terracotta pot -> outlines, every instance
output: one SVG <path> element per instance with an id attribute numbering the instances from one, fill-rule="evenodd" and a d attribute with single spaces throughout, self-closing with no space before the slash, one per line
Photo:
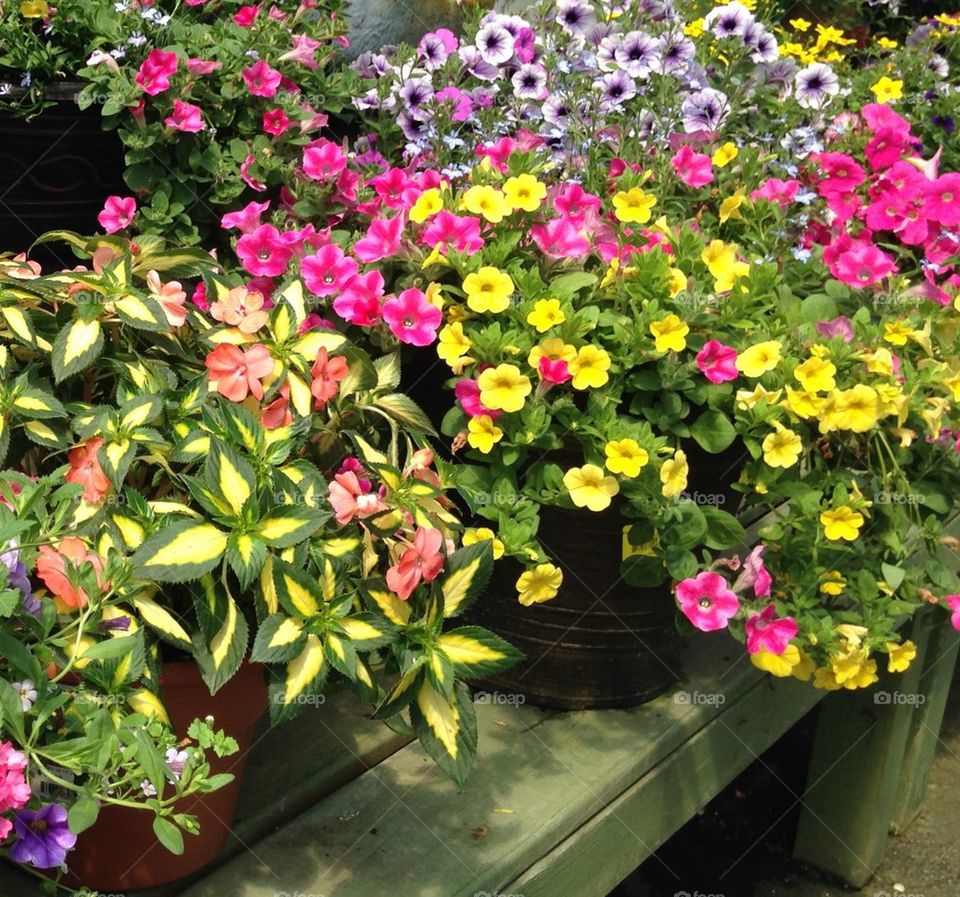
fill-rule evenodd
<path id="1" fill-rule="evenodd" d="M 116 134 L 103 131 L 99 106 L 80 111 L 74 99 L 82 85 L 63 84 L 49 94 L 56 102 L 29 122 L 7 113 L 0 113 L 0 168 L 4 173 L 5 193 L 0 208 L 0 251 L 24 251 L 40 235 L 51 230 L 72 230 L 91 235 L 99 229 L 97 217 L 108 194 L 129 195 L 123 180 L 124 166 L 123 147 Z M 45 266 L 71 267 L 77 262 L 71 251 L 60 243 L 38 248 L 33 257 Z"/>
<path id="2" fill-rule="evenodd" d="M 237 740 L 240 750 L 234 756 L 220 759 L 211 753 L 209 757 L 212 774 L 229 773 L 236 777 L 232 783 L 210 794 L 190 796 L 177 809 L 197 817 L 201 828 L 199 836 L 184 835 L 185 851 L 180 857 L 169 853 L 157 840 L 152 828 L 153 815 L 146 811 L 104 806 L 95 825 L 79 836 L 76 848 L 67 857 L 69 873 L 66 880 L 73 886 L 82 885 L 105 892 L 118 893 L 161 885 L 186 877 L 211 861 L 226 843 L 236 806 L 247 757 L 253 741 L 255 725 L 268 706 L 262 666 L 247 663 L 215 696 L 210 695 L 194 661 L 179 661 L 165 664 L 161 680 L 165 703 L 175 731 L 182 737 L 194 719 L 213 715 L 217 725 Z"/>

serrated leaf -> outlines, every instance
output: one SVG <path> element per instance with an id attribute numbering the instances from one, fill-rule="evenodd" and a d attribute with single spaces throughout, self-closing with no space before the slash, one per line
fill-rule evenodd
<path id="1" fill-rule="evenodd" d="M 506 669 L 523 659 L 523 653 L 503 639 L 489 631 L 477 626 L 466 626 L 442 634 L 437 645 L 438 649 L 444 653 L 453 665 L 456 675 L 466 678 L 471 678 L 492 674 Z"/>
<path id="2" fill-rule="evenodd" d="M 262 663 L 286 662 L 292 660 L 302 651 L 306 640 L 302 622 L 282 614 L 272 614 L 262 621 L 258 628 L 251 655 L 251 661 Z"/>
<path id="3" fill-rule="evenodd" d="M 459 614 L 476 600 L 489 580 L 493 567 L 492 544 L 489 540 L 484 540 L 458 550 L 446 560 L 443 576 L 439 580 L 440 589 L 444 600 L 444 617 L 449 618 Z"/>
<path id="4" fill-rule="evenodd" d="M 186 520 L 176 522 L 151 535 L 131 559 L 138 578 L 160 582 L 184 582 L 196 579 L 216 566 L 226 548 L 228 536 L 211 524 Z"/>
<path id="5" fill-rule="evenodd" d="M 171 612 L 147 596 L 141 596 L 131 599 L 131 603 L 143 622 L 149 626 L 165 640 L 182 649 L 189 650 L 191 646 L 190 636 L 181 624 Z"/>
<path id="6" fill-rule="evenodd" d="M 373 719 L 384 720 L 397 715 L 415 699 L 418 690 L 425 676 L 425 665 L 422 661 L 410 668 L 400 679 L 389 692 L 373 714 Z"/>
<path id="7" fill-rule="evenodd" d="M 307 538 L 320 527 L 327 518 L 327 514 L 316 509 L 307 507 L 285 508 L 271 511 L 258 525 L 257 532 L 270 547 L 283 548 L 293 546 Z"/>
<path id="8" fill-rule="evenodd" d="M 284 707 L 288 707 L 296 702 L 298 698 L 324 675 L 325 665 L 325 657 L 323 644 L 316 635 L 311 634 L 306 637 L 304 645 L 300 653 L 287 665 L 284 683 L 284 689 L 281 702 Z"/>
<path id="9" fill-rule="evenodd" d="M 127 431 L 140 427 L 155 420 L 162 410 L 163 404 L 160 396 L 147 394 L 138 396 L 123 406 L 120 410 L 120 426 L 122 430 Z"/>
<path id="10" fill-rule="evenodd" d="M 64 429 L 47 421 L 32 420 L 24 423 L 23 428 L 28 437 L 33 441 L 43 446 L 53 448 L 67 448 L 66 433 Z"/>
<path id="11" fill-rule="evenodd" d="M 236 574 L 242 589 L 246 589 L 258 575 L 266 558 L 267 550 L 263 541 L 256 536 L 246 533 L 232 533 L 229 539 L 226 550 L 226 559 Z"/>
<path id="12" fill-rule="evenodd" d="M 423 682 L 417 694 L 416 700 L 411 706 L 411 721 L 424 749 L 438 764 L 443 771 L 462 787 L 476 754 L 477 732 L 474 708 L 466 688 L 462 683 L 457 683 L 451 700 L 447 699 L 427 682 Z"/>
<path id="13" fill-rule="evenodd" d="M 17 412 L 36 418 L 61 418 L 66 416 L 66 412 L 63 406 L 56 398 L 42 390 L 34 388 L 27 388 L 19 390 L 11 404 Z"/>
<path id="14" fill-rule="evenodd" d="M 137 329 L 154 332 L 169 331 L 171 327 L 161 306 L 155 299 L 128 294 L 120 299 L 114 301 L 113 306 L 117 314 L 124 322 Z"/>
<path id="15" fill-rule="evenodd" d="M 398 626 L 403 626 L 408 622 L 411 615 L 411 609 L 409 604 L 401 600 L 393 593 L 388 590 L 384 584 L 377 588 L 372 583 L 362 590 L 368 598 L 390 622 Z"/>
<path id="16" fill-rule="evenodd" d="M 99 319 L 85 320 L 77 318 L 71 321 L 61 329 L 54 341 L 51 360 L 55 381 L 59 383 L 89 366 L 99 355 L 103 348 L 104 338 Z"/>
<path id="17" fill-rule="evenodd" d="M 237 455 L 233 450 L 221 443 L 213 442 L 206 464 L 204 476 L 208 487 L 220 496 L 230 509 L 235 517 L 239 517 L 243 506 L 257 487 L 256 476 L 251 465 Z"/>
<path id="18" fill-rule="evenodd" d="M 273 582 L 278 601 L 291 615 L 308 618 L 318 613 L 324 601 L 323 595 L 316 580 L 307 573 L 276 557 L 273 561 Z"/>
<path id="19" fill-rule="evenodd" d="M 31 317 L 26 311 L 15 306 L 2 306 L 0 310 L 0 314 L 16 338 L 29 346 L 33 346 L 37 344 L 35 331 Z"/>
<path id="20" fill-rule="evenodd" d="M 137 445 L 132 439 L 123 439 L 104 442 L 98 452 L 98 457 L 102 468 L 113 484 L 115 489 L 119 491 L 122 487 L 124 479 L 137 452 Z"/>
<path id="21" fill-rule="evenodd" d="M 412 399 L 401 393 L 393 393 L 377 397 L 373 404 L 385 412 L 394 420 L 403 425 L 420 431 L 428 435 L 436 436 L 436 431 L 426 414 Z"/>

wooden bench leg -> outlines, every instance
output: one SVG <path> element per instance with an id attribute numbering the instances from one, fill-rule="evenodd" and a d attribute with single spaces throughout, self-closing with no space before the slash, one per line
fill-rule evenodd
<path id="1" fill-rule="evenodd" d="M 822 703 L 794 849 L 794 858 L 860 888 L 872 877 L 884 854 L 891 826 L 910 815 L 921 799 L 942 715 L 957 645 L 941 635 L 946 618 L 940 608 L 923 608 L 913 620 L 911 635 L 919 654 L 905 674 L 883 674 L 874 690 L 832 693 Z M 943 650 L 953 651 L 953 656 L 943 657 Z"/>

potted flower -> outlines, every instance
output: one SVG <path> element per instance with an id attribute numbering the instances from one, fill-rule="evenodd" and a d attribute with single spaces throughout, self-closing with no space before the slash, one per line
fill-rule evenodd
<path id="1" fill-rule="evenodd" d="M 142 683 L 155 708 L 169 702 L 170 660 L 185 657 L 196 672 L 186 692 L 202 702 L 228 691 L 239 676 L 254 676 L 244 658 L 268 665 L 270 714 L 277 723 L 304 709 L 331 679 L 340 679 L 376 705 L 375 716 L 409 726 L 449 775 L 462 782 L 477 748 L 472 706 L 461 678 L 486 674 L 516 661 L 516 649 L 477 626 L 448 627 L 477 597 L 493 566 L 489 544 L 457 548 L 459 524 L 422 440 L 430 425 L 411 401 L 395 389 L 400 375 L 395 354 L 373 359 L 312 312 L 297 279 L 267 302 L 239 278 L 213 271 L 213 260 L 198 249 L 165 249 L 157 237 L 85 239 L 61 233 L 89 265 L 44 276 L 23 259 L 4 262 L 2 276 L 4 453 L 27 475 L 50 475 L 66 450 L 65 482 L 82 485 L 82 503 L 69 521 L 101 563 L 110 563 L 118 603 L 138 626 L 152 672 Z M 143 887 L 146 883 L 116 847 L 114 863 L 101 858 L 93 865 L 99 887 Z M 191 302 L 179 277 L 205 277 Z M 207 861 L 218 844 L 190 857 L 191 869 Z M 166 865 L 161 875 L 186 874 L 187 867 Z M 255 719 L 259 702 L 246 697 Z"/>
<path id="2" fill-rule="evenodd" d="M 234 777 L 228 770 L 236 763 L 225 759 L 238 752 L 238 741 L 213 727 L 213 717 L 186 720 L 180 734 L 175 733 L 153 693 L 144 684 L 154 672 L 144 631 L 127 611 L 122 593 L 123 562 L 115 556 L 101 558 L 71 526 L 81 500 L 82 486 L 64 482 L 63 468 L 39 479 L 6 470 L 0 478 L 0 640 L 0 705 L 3 711 L 0 726 L 0 852 L 38 876 L 59 875 L 78 840 L 105 815 L 120 808 L 173 850 L 182 851 L 182 830 L 196 832 L 205 799 L 214 802 Z"/>

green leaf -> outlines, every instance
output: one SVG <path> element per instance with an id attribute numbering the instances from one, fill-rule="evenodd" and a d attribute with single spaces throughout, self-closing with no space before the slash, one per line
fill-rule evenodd
<path id="1" fill-rule="evenodd" d="M 306 539 L 320 527 L 328 517 L 327 512 L 307 507 L 284 507 L 270 512 L 258 525 L 257 531 L 260 537 L 271 547 L 284 548 L 292 546 Z"/>
<path id="2" fill-rule="evenodd" d="M 447 775 L 462 787 L 476 755 L 477 733 L 475 710 L 466 686 L 457 682 L 452 699 L 448 699 L 425 681 L 417 693 L 415 702 L 411 704 L 411 722 L 424 750 L 433 758 Z"/>
<path id="3" fill-rule="evenodd" d="M 100 806 L 98 801 L 88 797 L 82 797 L 70 807 L 68 814 L 68 825 L 70 830 L 74 835 L 78 835 L 93 826 L 99 816 Z"/>
<path id="4" fill-rule="evenodd" d="M 213 569 L 220 560 L 227 545 L 228 536 L 209 523 L 190 520 L 180 520 L 149 536 L 131 559 L 137 578 L 161 582 L 185 582 L 196 579 Z"/>
<path id="5" fill-rule="evenodd" d="M 492 542 L 488 540 L 483 540 L 457 551 L 447 559 L 443 575 L 438 582 L 444 601 L 444 617 L 448 618 L 456 616 L 461 613 L 477 599 L 489 580 L 493 567 Z"/>
<path id="6" fill-rule="evenodd" d="M 307 638 L 301 621 L 283 614 L 272 614 L 260 623 L 251 654 L 251 660 L 260 663 L 274 663 L 292 661 L 303 649 Z"/>
<path id="7" fill-rule="evenodd" d="M 489 631 L 478 626 L 466 626 L 449 631 L 440 636 L 437 646 L 452 663 L 455 674 L 467 678 L 473 678 L 503 671 L 523 659 L 524 654 L 503 639 Z"/>
<path id="8" fill-rule="evenodd" d="M 54 341 L 51 360 L 55 381 L 59 383 L 89 366 L 101 353 L 104 343 L 102 328 L 98 319 L 86 320 L 77 317 L 61 329 Z"/>
<path id="9" fill-rule="evenodd" d="M 906 575 L 906 570 L 900 567 L 889 564 L 885 562 L 881 564 L 881 569 L 884 581 L 891 589 L 896 590 L 902 583 Z"/>
<path id="10" fill-rule="evenodd" d="M 278 558 L 273 558 L 273 584 L 278 600 L 291 616 L 303 619 L 309 618 L 317 614 L 324 603 L 324 596 L 316 577 Z"/>
<path id="11" fill-rule="evenodd" d="M 239 517 L 244 505 L 257 488 L 256 476 L 251 465 L 230 448 L 221 442 L 213 441 L 205 466 L 204 477 L 207 485 L 230 509 L 235 517 Z"/>
<path id="12" fill-rule="evenodd" d="M 691 435 L 702 448 L 708 452 L 714 454 L 721 452 L 732 444 L 736 437 L 737 431 L 727 416 L 722 412 L 711 408 L 700 415 L 690 428 Z"/>
<path id="13" fill-rule="evenodd" d="M 208 644 L 204 643 L 199 633 L 194 635 L 195 654 L 203 679 L 211 694 L 215 694 L 238 670 L 245 656 L 249 639 L 248 624 L 236 601 L 225 588 L 219 588 L 207 593 L 215 596 L 214 606 L 206 605 L 211 615 L 207 628 L 213 623 L 213 633 Z"/>
<path id="14" fill-rule="evenodd" d="M 373 719 L 385 720 L 398 714 L 414 700 L 425 675 L 425 664 L 422 660 L 413 664 L 388 693 L 373 714 Z"/>
<path id="15" fill-rule="evenodd" d="M 377 398 L 373 404 L 382 410 L 394 420 L 406 427 L 410 427 L 432 436 L 437 436 L 436 431 L 426 414 L 412 399 L 401 393 L 391 393 Z"/>
<path id="16" fill-rule="evenodd" d="M 159 842 L 171 853 L 180 856 L 184 851 L 184 844 L 182 832 L 174 823 L 164 817 L 156 816 L 153 822 L 153 830 Z"/>
<path id="17" fill-rule="evenodd" d="M 731 548 L 744 544 L 747 538 L 746 530 L 732 514 L 708 505 L 700 508 L 707 524 L 706 534 L 704 538 L 704 545 L 709 548 L 717 550 Z"/>
<path id="18" fill-rule="evenodd" d="M 50 394 L 42 390 L 30 387 L 19 390 L 16 394 L 11 404 L 14 411 L 21 415 L 32 418 L 61 418 L 66 416 L 66 411 L 61 403 Z"/>
<path id="19" fill-rule="evenodd" d="M 373 363 L 377 373 L 378 383 L 378 387 L 382 389 L 394 389 L 400 384 L 401 374 L 400 354 L 397 352 L 375 358 Z"/>
<path id="20" fill-rule="evenodd" d="M 164 332 L 172 329 L 160 304 L 153 298 L 130 293 L 114 302 L 114 309 L 119 317 L 127 324 L 138 329 L 151 332 Z"/>
<path id="21" fill-rule="evenodd" d="M 237 576 L 242 590 L 246 589 L 256 578 L 263 566 L 267 553 L 267 548 L 263 541 L 255 535 L 235 532 L 231 534 L 226 547 L 226 559 Z"/>

